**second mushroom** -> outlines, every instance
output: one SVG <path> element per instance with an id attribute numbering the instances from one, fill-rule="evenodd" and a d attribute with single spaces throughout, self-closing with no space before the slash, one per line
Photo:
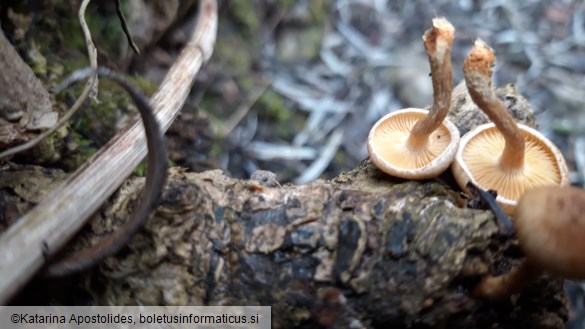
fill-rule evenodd
<path id="1" fill-rule="evenodd" d="M 452 86 L 451 48 L 454 36 L 455 28 L 444 18 L 434 18 L 433 27 L 425 32 L 423 36 L 423 41 L 429 57 L 434 95 L 434 101 L 429 111 L 410 108 L 390 113 L 379 120 L 370 131 L 367 144 L 370 157 L 373 163 L 382 171 L 393 176 L 409 179 L 425 179 L 437 176 L 447 169 L 451 163 L 459 144 L 459 133 L 455 125 L 446 119 L 450 106 Z"/>
<path id="2" fill-rule="evenodd" d="M 502 299 L 519 292 L 544 272 L 569 279 L 578 280 L 585 280 L 585 241 L 582 237 L 585 233 L 585 191 L 574 187 L 561 187 L 547 186 L 529 190 L 521 197 L 515 210 L 515 223 L 519 244 L 525 255 L 525 259 L 516 267 L 502 275 L 483 278 L 474 289 L 474 295 L 478 297 L 493 300 Z"/>
<path id="3" fill-rule="evenodd" d="M 480 125 L 462 137 L 460 146 L 452 166 L 453 175 L 461 188 L 467 191 L 467 183 L 471 182 L 484 189 L 497 191 L 498 195 L 496 200 L 508 215 L 512 215 L 518 199 L 529 189 L 540 186 L 566 186 L 570 184 L 567 166 L 561 153 L 552 142 L 537 131 L 524 125 L 515 123 L 504 104 L 497 96 L 492 85 L 493 64 L 495 63 L 495 56 L 492 49 L 481 40 L 477 40 L 464 63 L 464 76 L 470 96 L 474 102 L 489 118 L 493 123 Z"/>

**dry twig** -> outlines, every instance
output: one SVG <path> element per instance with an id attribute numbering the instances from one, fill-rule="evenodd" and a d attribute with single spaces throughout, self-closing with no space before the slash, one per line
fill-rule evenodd
<path id="1" fill-rule="evenodd" d="M 115 0 L 116 10 L 124 32 L 127 38 L 129 44 L 133 50 L 136 54 L 140 54 L 140 52 L 132 37 L 130 32 L 128 28 L 126 20 L 120 4 L 120 0 Z"/>

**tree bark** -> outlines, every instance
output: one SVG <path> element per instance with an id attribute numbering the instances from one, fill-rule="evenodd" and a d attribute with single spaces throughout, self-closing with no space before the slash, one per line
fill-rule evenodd
<path id="1" fill-rule="evenodd" d="M 91 280 L 96 303 L 118 305 L 271 305 L 273 328 L 307 327 L 420 328 L 562 328 L 567 316 L 566 299 L 562 291 L 562 281 L 544 277 L 514 298 L 496 303 L 490 303 L 474 298 L 470 292 L 481 277 L 494 272 L 504 272 L 517 264 L 522 256 L 515 241 L 497 236 L 498 229 L 491 211 L 462 208 L 464 201 L 454 189 L 448 173 L 433 181 L 420 182 L 396 180 L 381 173 L 367 159 L 355 169 L 330 181 L 316 181 L 302 186 L 286 185 L 279 187 L 271 183 L 229 178 L 218 170 L 194 173 L 172 170 L 161 204 L 142 232 L 132 240 L 124 254 L 106 260 Z M 103 214 L 107 220 L 94 223 L 93 230 L 103 235 L 130 211 L 129 200 L 137 199 L 143 180 L 138 178 L 125 185 Z"/>

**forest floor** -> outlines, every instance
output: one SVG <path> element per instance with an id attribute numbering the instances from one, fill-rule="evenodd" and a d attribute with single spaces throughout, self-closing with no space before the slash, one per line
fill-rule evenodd
<path id="1" fill-rule="evenodd" d="M 567 159 L 574 185 L 585 186 L 585 10 L 585 2 L 575 0 L 555 1 L 458 0 L 420 1 L 345 0 L 279 1 L 258 0 L 254 1 L 220 1 L 220 20 L 216 47 L 213 57 L 200 73 L 187 104 L 167 135 L 170 158 L 176 164 L 197 171 L 219 167 L 234 177 L 247 178 L 258 168 L 275 172 L 280 182 L 306 183 L 318 178 L 332 178 L 368 157 L 365 142 L 371 126 L 384 114 L 407 107 L 424 107 L 432 103 L 430 71 L 421 36 L 430 26 L 433 17 L 444 16 L 456 27 L 456 37 L 452 52 L 455 84 L 462 79 L 462 64 L 474 40 L 479 37 L 495 50 L 497 58 L 494 81 L 498 87 L 512 82 L 533 106 L 541 131 L 559 147 Z M 142 53 L 138 56 L 132 54 L 120 29 L 112 2 L 97 2 L 90 7 L 89 20 L 102 64 L 146 78 L 153 85 L 158 84 L 188 38 L 186 31 L 195 23 L 196 1 L 167 1 L 130 0 L 124 3 L 131 31 Z M 566 328 L 583 328 L 584 284 L 568 283 L 570 297 L 573 303 L 572 320 Z M 108 140 L 102 135 L 97 137 L 85 134 L 97 147 Z M 17 16 L 8 14 L 15 26 Z M 61 56 L 74 56 L 66 50 Z M 83 44 L 79 44 L 79 53 L 83 54 Z M 73 69 L 65 64 L 65 71 Z"/>

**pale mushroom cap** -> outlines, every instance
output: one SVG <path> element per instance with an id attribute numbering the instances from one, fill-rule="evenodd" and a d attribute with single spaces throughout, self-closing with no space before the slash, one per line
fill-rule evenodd
<path id="1" fill-rule="evenodd" d="M 368 139 L 368 151 L 372 161 L 378 168 L 389 175 L 409 179 L 426 179 L 438 176 L 448 168 L 454 157 L 459 144 L 459 133 L 457 127 L 446 119 L 429 137 L 429 142 L 425 148 L 418 150 L 412 150 L 406 144 L 411 130 L 417 121 L 425 116 L 429 111 L 409 108 L 391 113 L 380 119 L 371 129 Z"/>
<path id="2" fill-rule="evenodd" d="M 521 198 L 515 211 L 515 223 L 519 242 L 528 260 L 548 272 L 567 278 L 578 280 L 585 280 L 585 191 L 576 188 L 540 187 L 526 192 Z"/>
<path id="3" fill-rule="evenodd" d="M 478 126 L 463 137 L 452 167 L 453 174 L 460 187 L 467 191 L 466 186 L 469 181 L 486 190 L 496 190 L 498 194 L 497 201 L 507 214 L 512 215 L 518 199 L 529 189 L 540 186 L 566 186 L 570 184 L 568 169 L 561 153 L 552 143 L 536 130 L 521 124 L 517 124 L 526 142 L 524 165 L 522 169 L 514 169 L 502 170 L 499 166 L 500 157 L 505 145 L 505 140 L 494 124 L 490 123 Z"/>

